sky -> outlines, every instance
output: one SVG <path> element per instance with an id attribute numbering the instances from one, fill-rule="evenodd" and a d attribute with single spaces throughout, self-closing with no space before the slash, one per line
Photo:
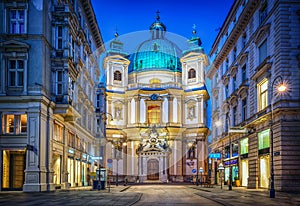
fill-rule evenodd
<path id="1" fill-rule="evenodd" d="M 92 2 L 98 23 L 104 42 L 107 43 L 114 38 L 114 33 L 117 31 L 120 36 L 126 35 L 133 32 L 148 31 L 151 24 L 155 21 L 156 13 L 158 10 L 160 13 L 160 21 L 166 25 L 167 31 L 188 39 L 192 37 L 193 24 L 196 24 L 197 35 L 201 38 L 204 51 L 208 54 L 217 35 L 234 1 L 235 0 L 151 0 L 126 0 L 92 0 Z"/>
<path id="2" fill-rule="evenodd" d="M 177 44 L 184 42 L 184 44 L 192 37 L 193 25 L 196 25 L 197 35 L 201 40 L 205 53 L 208 55 L 221 27 L 224 23 L 225 19 L 229 12 L 234 0 L 138 0 L 133 0 L 129 1 L 123 0 L 91 0 L 101 33 L 107 50 L 109 49 L 109 43 L 114 37 L 116 30 L 119 34 L 119 38 L 124 44 L 124 51 L 130 54 L 135 52 L 139 44 L 150 38 L 149 26 L 156 20 L 156 12 L 159 11 L 160 21 L 166 26 L 167 30 L 168 39 L 172 41 L 178 45 L 183 51 L 185 47 Z M 207 126 L 210 127 L 210 122 L 211 108 L 209 102 L 207 111 L 208 119 Z M 209 93 L 211 93 L 210 88 L 210 81 L 207 80 L 206 85 Z M 104 81 L 105 77 L 101 75 L 100 82 Z M 104 75 L 104 70 L 100 72 Z"/>

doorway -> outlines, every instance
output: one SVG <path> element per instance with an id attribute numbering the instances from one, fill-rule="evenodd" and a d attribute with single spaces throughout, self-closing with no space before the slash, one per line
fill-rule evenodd
<path id="1" fill-rule="evenodd" d="M 147 179 L 150 180 L 159 180 L 159 161 L 155 159 L 150 159 L 147 163 Z"/>
<path id="2" fill-rule="evenodd" d="M 25 171 L 25 150 L 23 151 L 16 151 L 4 150 L 3 152 L 2 173 L 2 190 L 22 190 L 24 182 L 25 176 L 24 169 Z"/>

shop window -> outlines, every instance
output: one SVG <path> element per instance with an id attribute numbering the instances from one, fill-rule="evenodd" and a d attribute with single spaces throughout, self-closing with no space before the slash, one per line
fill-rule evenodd
<path id="1" fill-rule="evenodd" d="M 241 155 L 249 153 L 248 152 L 248 138 L 243 138 L 245 139 L 240 140 L 240 153 Z"/>
<path id="2" fill-rule="evenodd" d="M 257 86 L 258 92 L 257 90 L 258 96 L 258 111 L 260 111 L 267 107 L 268 103 L 268 81 L 269 80 L 265 79 L 264 80 L 260 82 Z"/>
<path id="3" fill-rule="evenodd" d="M 270 146 L 270 130 L 268 129 L 263 131 L 259 133 L 258 134 L 258 148 L 259 150 L 267 148 L 271 147 Z"/>
<path id="4" fill-rule="evenodd" d="M 150 105 L 152 106 L 148 106 L 148 123 L 151 124 L 159 124 L 160 122 L 161 111 L 160 110 L 160 106 L 156 105 Z"/>
<path id="5" fill-rule="evenodd" d="M 196 73 L 195 68 L 194 70 L 193 68 L 189 70 L 188 73 L 188 79 L 196 78 Z"/>
<path id="6" fill-rule="evenodd" d="M 114 80 L 119 81 L 123 80 L 122 79 L 122 75 L 120 71 L 115 71 L 114 74 Z"/>
<path id="7" fill-rule="evenodd" d="M 238 144 L 237 143 L 233 143 L 232 146 L 232 157 L 234 157 L 238 156 Z"/>
<path id="8" fill-rule="evenodd" d="M 3 134 L 23 134 L 27 133 L 27 114 L 6 114 L 2 116 L 2 128 Z"/>

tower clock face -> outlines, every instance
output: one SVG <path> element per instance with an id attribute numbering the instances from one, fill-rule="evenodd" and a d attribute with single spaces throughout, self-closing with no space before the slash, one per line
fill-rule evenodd
<path id="1" fill-rule="evenodd" d="M 158 99 L 158 94 L 152 94 L 150 97 L 152 101 L 154 101 Z"/>

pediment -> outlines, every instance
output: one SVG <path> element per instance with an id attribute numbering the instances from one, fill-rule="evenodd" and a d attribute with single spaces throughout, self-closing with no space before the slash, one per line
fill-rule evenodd
<path id="1" fill-rule="evenodd" d="M 14 40 L 10 40 L 8 41 L 2 42 L 1 45 L 3 48 L 21 48 L 19 47 L 29 49 L 30 47 L 31 46 L 26 43 Z"/>
<path id="2" fill-rule="evenodd" d="M 262 41 L 263 40 L 264 40 L 269 33 L 270 29 L 270 24 L 268 24 L 260 28 L 254 38 L 254 41 L 256 45 L 259 45 Z"/>

